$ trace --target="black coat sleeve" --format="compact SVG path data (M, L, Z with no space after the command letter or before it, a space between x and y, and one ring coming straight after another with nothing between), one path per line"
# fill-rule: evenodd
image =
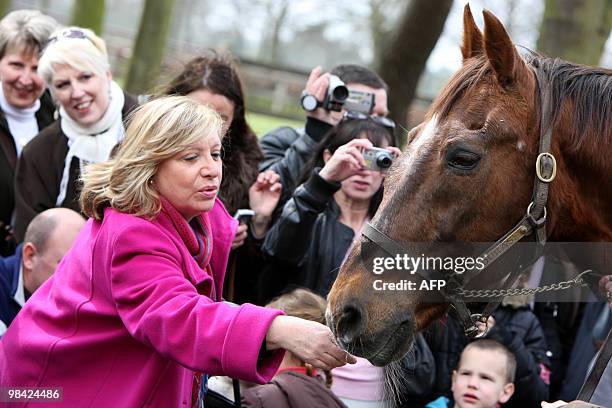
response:
M286 127L277 129L264 136L260 141L260 145L265 157L260 164L259 171L271 170L275 171L280 177L280 181L284 189L294 190L296 184L302 176L305 164L312 159L316 146L331 127L331 125L312 118L307 118L305 130L297 130Z
M315 170L307 182L297 188L292 196L284 206L281 216L268 232L263 245L263 250L265 254L288 265L298 266L304 258L310 246L317 218L324 210L336 191L340 188L340 184L327 182Z
M15 219L14 224L15 235L18 242L23 241L26 229L31 220L39 213L47 209L55 207L55 200L58 194L59 182L56 176L57 170L51 162L55 152L47 150L47 142L39 138L48 138L45 134L40 133L24 149L17 163L15 182Z

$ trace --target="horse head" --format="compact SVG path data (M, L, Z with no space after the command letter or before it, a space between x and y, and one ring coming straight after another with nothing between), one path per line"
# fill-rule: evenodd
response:
M540 137L542 84L538 80L538 70L547 75L555 106L551 118L554 134L551 152L557 159L557 178L551 186L548 205L548 236L561 240L570 236L574 240L612 239L610 207L612 197L608 191L593 196L594 183L609 182L610 165L592 139L598 137L600 149L611 152L610 130L606 124L610 117L612 84L609 71L576 66L560 80L553 79L561 62L534 56L531 60L521 57L503 25L491 12L484 11L484 33L479 30L467 5L464 10L463 64L432 104L424 122L410 131L406 149L390 170L385 180L383 201L370 224L396 242L495 242L523 217L531 200ZM355 245L342 267L329 295L328 322L339 343L348 350L369 360L376 365L384 365L402 357L410 349L414 334L445 313L450 305L439 293L428 291L374 291L373 284L378 277L362 262L367 240L363 237L359 245ZM573 75L583 75L589 80L598 75L603 78L597 86L579 84L566 91ZM588 160L580 166L580 177L590 179L584 186L576 182L575 164L580 160ZM386 272L385 278L397 281L402 278L402 271ZM596 92L583 103L576 103L589 92ZM588 122L587 127L573 122L580 118Z

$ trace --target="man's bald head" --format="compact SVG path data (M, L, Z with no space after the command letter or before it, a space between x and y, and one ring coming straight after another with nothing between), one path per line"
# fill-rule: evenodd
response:
M32 293L53 274L57 265L73 244L79 232L85 223L84 218L75 211L65 208L52 208L40 213L31 221L26 230L22 252L23 258L22 263L24 274L24 285L27 291Z

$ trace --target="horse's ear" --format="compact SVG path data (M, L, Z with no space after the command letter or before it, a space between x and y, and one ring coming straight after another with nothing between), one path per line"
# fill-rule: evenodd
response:
M483 50L483 45L482 47L483 39L482 34L476 24L473 17L469 4L466 4L464 8L463 19L464 30L463 31L463 43L461 49L463 60L464 61L472 57L482 54Z
M520 58L516 52L515 47L506 30L500 20L487 10L483 10L485 26L484 33L484 45L486 54L488 59L496 73L499 82L503 85L511 83L516 79L516 71L515 66L521 62Z

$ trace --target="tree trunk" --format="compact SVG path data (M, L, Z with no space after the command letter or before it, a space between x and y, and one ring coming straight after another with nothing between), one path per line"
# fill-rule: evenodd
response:
M543 20L540 29L540 34L537 44L537 49L541 52L552 57L559 57L573 62L590 65L597 65L602 55L612 22L612 0L546 0Z
M386 19L382 11L382 4L384 0L370 0L369 4L370 8L369 26L372 39L372 43L375 61L374 64L378 64L378 58L382 56L384 44L388 38L388 32L384 29L385 27Z
M96 34L101 35L105 12L105 0L76 0L73 4L72 10L71 25L92 29Z
M289 0L276 1L274 0L269 0L265 3L267 27L264 31L265 34L261 43L259 50L259 59L273 64L278 63L280 47L281 43L280 38L280 33L286 22L289 10Z
M289 3L288 1L284 1L280 6L280 10L276 16L273 27L271 39L270 62L276 64L279 62L280 40L280 32L286 21L287 15L288 15Z
M146 0L135 45L126 82L126 90L131 93L138 94L151 90L156 84L163 55L174 4L174 0Z
M383 50L378 71L389 87L389 102L392 119L405 128L408 121L408 109L414 97L419 78L425 67L428 58L444 28L444 24L452 5L452 0L412 0L407 5L397 26ZM405 132L400 132L399 142L402 146L405 142Z

